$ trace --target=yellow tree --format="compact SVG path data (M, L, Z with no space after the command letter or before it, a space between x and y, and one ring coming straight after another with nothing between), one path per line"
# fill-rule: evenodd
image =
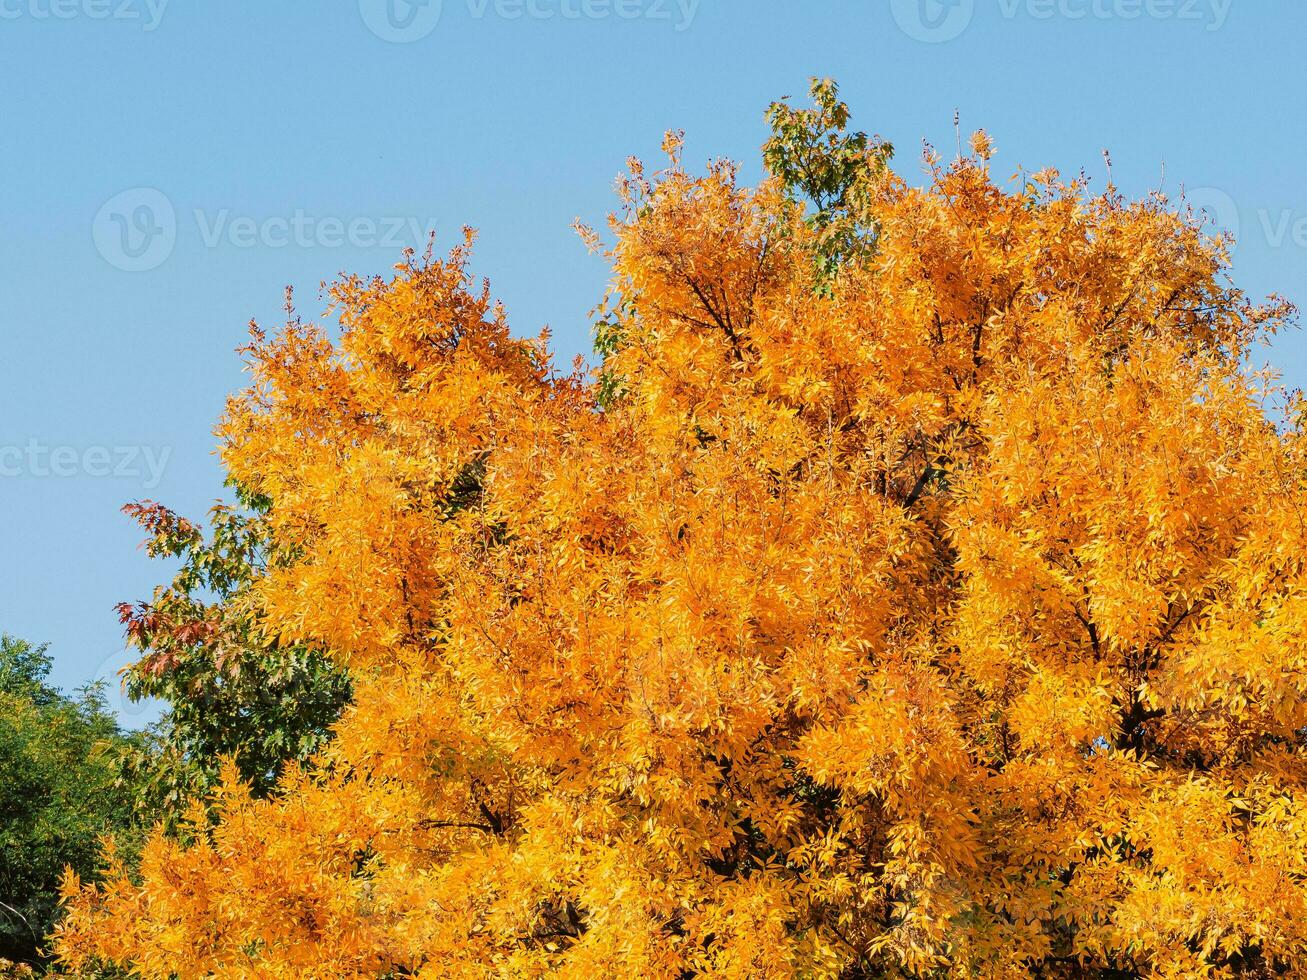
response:
M1293 316L1286 303L1251 304L1226 278L1225 247L1159 194L1134 203L1046 172L1006 185L991 177L989 138L947 167L928 154L924 187L888 170L888 146L844 131L848 113L822 82L813 111L774 107L769 180L748 189L726 162L688 173L675 134L657 174L632 161L606 246L613 273L598 376L554 370L543 339L521 340L466 270L471 238L443 259L409 256L390 281L346 278L333 291L340 336L298 320L247 347L253 386L231 402L220 430L230 476L273 502L268 525L289 559L257 582L258 615L274 640L322 647L349 670L356 697L315 764L286 773L272 799L254 799L233 776L180 838L154 837L137 868L114 867L103 885L65 884L71 910L58 946L72 969L110 960L148 977L1078 977L1307 976L1307 591L1303 416L1297 401L1276 416L1273 382L1246 369L1255 345Z

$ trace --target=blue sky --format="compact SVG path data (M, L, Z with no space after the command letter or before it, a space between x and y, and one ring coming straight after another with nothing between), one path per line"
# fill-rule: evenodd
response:
M574 216L598 223L613 204L611 182L631 153L653 160L664 129L686 129L688 162L731 156L754 178L766 104L781 95L804 96L809 75L839 78L857 125L895 142L899 172L916 176L922 138L950 148L956 108L966 129L988 128L1007 172L1051 165L1103 179L1102 149L1111 148L1116 182L1129 194L1185 188L1222 223L1240 231L1235 277L1250 292L1307 300L1306 64L1307 4L1262 0L426 0L0 0L0 48L3 190L0 194L0 516L0 630L51 643L57 682L69 687L112 674L126 660L113 604L146 596L168 569L144 558L136 528L117 512L123 502L148 496L199 518L222 489L211 430L227 394L244 383L235 350L251 317L275 326L288 283L305 315L320 312L318 284L342 271L383 272L430 225L447 246L465 223L480 229L477 271L489 275L520 333L551 325L564 358L589 349L588 311L601 294L607 272L569 230ZM1307 381L1307 341L1295 332L1266 355L1297 385Z

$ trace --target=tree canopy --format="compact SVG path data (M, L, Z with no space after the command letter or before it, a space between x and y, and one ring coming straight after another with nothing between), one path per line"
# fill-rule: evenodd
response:
M67 696L48 683L52 662L45 647L0 634L0 972L5 961L33 964L44 960L45 941L58 915L58 884L66 866L92 876L100 864L100 837L130 830L133 824L130 797L119 780L118 758L131 744L131 737L121 733L101 693L95 687Z
M231 400L219 430L229 476L267 503L260 524L277 555L244 589L265 642L325 651L349 676L354 699L312 759L284 767L272 793L253 792L235 765L180 834L155 833L134 870L115 863L102 884L69 877L58 949L71 968L100 956L148 977L1082 977L1307 976L1307 594L1303 406L1248 366L1258 343L1293 318L1287 303L1251 301L1228 280L1226 245L1160 192L1135 202L1048 171L1001 181L985 134L949 165L928 151L920 187L891 171L885 144L847 131L848 112L824 83L812 112L774 108L769 179L748 188L728 161L691 173L673 133L658 171L632 160L607 237L584 232L612 265L599 372L554 367L544 338L522 340L468 268L472 235L444 257L408 254L390 279L343 278L331 292L341 332L296 318L247 345L252 386Z

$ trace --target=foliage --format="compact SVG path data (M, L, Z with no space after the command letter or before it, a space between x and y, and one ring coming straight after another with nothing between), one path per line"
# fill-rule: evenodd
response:
M253 387L231 401L220 430L231 477L270 501L265 530L280 554L248 586L269 636L326 650L352 673L355 697L312 770L288 766L270 798L251 794L233 767L187 840L153 836L133 881L122 868L103 886L69 877L61 953L74 969L92 954L130 964L141 977L1088 977L1307 976L1307 527L1303 512L1307 453L1300 404L1271 422L1270 381L1246 370L1253 346L1293 316L1281 301L1255 306L1225 279L1225 250L1158 194L1134 203L1045 172L1006 188L989 174L990 140L978 133L971 153L916 188L885 169L860 186L857 224L875 247L846 251L828 287L812 288L825 241L780 175L748 189L728 162L688 174L673 135L663 172L632 166L614 222L612 314L622 337L604 364L624 389L601 408L594 380L553 371L542 342L521 340L466 271L471 237L442 260L408 255L391 280L346 278L333 289L341 337L297 319L248 345ZM844 117L821 105L800 145L818 145Z
M830 79L814 79L810 87L814 108L794 109L785 99L771 104L766 115L772 134L763 147L763 163L780 182L788 199L805 212L805 221L812 235L808 245L813 257L813 289L828 297L842 265L866 262L874 252L877 229L869 198L893 155L892 145L861 132L846 133L850 117L848 105L838 100L838 86ZM594 326L594 352L601 360L595 383L595 401L605 409L627 389L614 357L626 343L624 324L637 314L634 296L618 291L608 297ZM583 227L578 228L594 250L599 250L599 238ZM641 174L639 161L632 161L633 177ZM673 144L681 139L681 133L668 134Z
M813 209L806 220L816 236L812 245L818 289L828 291L841 266L854 261L865 261L874 251L876 225L870 197L893 155L892 145L861 132L846 133L850 115L848 105L838 100L838 86L831 79L814 79L811 86L814 108L796 110L784 100L772 104L766 115L773 134L763 146L763 161L770 173L780 180L790 197Z
M39 964L45 937L50 933L58 911L58 885L66 865L87 876L99 866L99 837L128 830L132 822L128 793L119 787L113 754L129 744L129 737L121 734L100 692L92 687L68 698L46 682L52 664L45 648L4 635L0 637L0 976L6 963Z
M166 715L123 763L138 794L138 809L174 830L187 808L215 786L223 760L232 759L241 778L257 796L267 795L287 762L305 762L322 747L349 696L348 677L317 650L302 643L284 643L264 629L257 604L248 593L250 585L281 559L268 545L266 527L267 502L236 488L239 507L217 504L210 511L211 536L206 540L198 526L150 500L123 508L148 531L147 550L151 556L179 560L180 566L170 585L156 588L152 602L119 605L129 641L143 653L126 674L127 691L135 698L160 698L168 704Z

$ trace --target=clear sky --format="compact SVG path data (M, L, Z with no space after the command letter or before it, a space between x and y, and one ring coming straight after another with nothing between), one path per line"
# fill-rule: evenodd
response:
M988 128L1007 172L1052 165L1103 180L1102 148L1111 148L1116 182L1130 194L1185 187L1223 223L1240 231L1235 278L1251 292L1307 300L1307 58L1307 4L1285 0L424 0L0 0L0 157L4 178L0 207L0 513L3 517L0 630L51 644L60 685L112 676L125 659L114 603L146 597L168 569L144 558L137 529L117 511L123 501L152 497L198 519L222 489L212 430L227 393L244 383L235 350L251 318L276 326L287 283L307 316L320 312L318 284L342 271L383 272L431 224L446 247L465 223L481 229L477 271L489 275L520 333L550 325L565 357L589 349L588 311L601 294L607 272L569 229L574 216L598 223L612 205L611 182L631 153L653 160L664 129L686 129L688 162L731 156L756 177L765 106L780 95L804 96L809 75L837 77L858 126L894 141L900 173L918 176L921 139L952 147L955 107L966 129ZM1289 334L1267 353L1293 383L1307 382L1307 337Z

